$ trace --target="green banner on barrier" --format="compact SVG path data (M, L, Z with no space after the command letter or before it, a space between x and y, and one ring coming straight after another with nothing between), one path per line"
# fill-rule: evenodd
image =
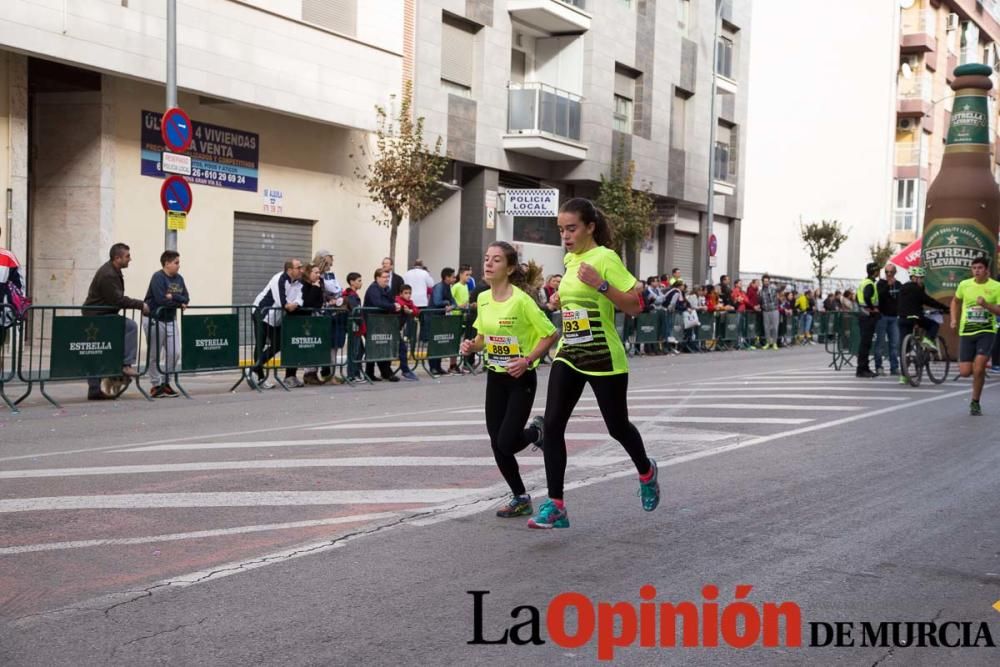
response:
M229 368L239 368L239 323L237 314L199 315L181 315L182 368L187 371Z
M740 337L740 329L741 315L738 313L726 313L724 316L724 330L721 339L725 341L738 341Z
M283 319L281 330L281 366L286 367L305 367L329 365L331 360L331 327L329 317L290 316Z
M462 328L462 321L451 317L430 315L425 319L424 324L427 328L427 359L457 356L461 344Z
M124 316L57 316L53 318L51 343L50 378L55 379L94 377L105 377L121 375L124 357L124 339L125 331Z
M400 321L399 315L374 313L365 313L365 318L367 330L365 337L365 361L389 361L397 359L399 355ZM453 317L445 317L441 319L450 320L456 332L456 341L455 348L457 353L463 323L461 318Z
M700 323L697 332L697 339L700 341L706 341L714 339L715 317L714 313L701 312L703 313L699 313L699 321Z
M636 329L635 344L650 344L657 343L659 338L659 332L660 312L655 311L640 314L636 319Z

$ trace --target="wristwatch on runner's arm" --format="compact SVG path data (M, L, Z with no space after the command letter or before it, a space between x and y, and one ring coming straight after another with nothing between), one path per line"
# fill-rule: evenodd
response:
M605 280L596 288L598 292L603 294L607 292L609 288L609 284L607 280Z

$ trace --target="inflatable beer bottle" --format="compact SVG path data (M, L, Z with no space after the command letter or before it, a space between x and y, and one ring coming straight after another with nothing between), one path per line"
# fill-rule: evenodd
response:
M992 173L991 143L988 92L992 87L990 66L975 63L958 66L951 86L955 93L945 151L940 170L927 192L924 229L922 239L922 262L926 271L925 286L927 293L936 299L946 302L953 296L959 282L971 276L971 261L978 256L986 256L990 261L991 273L997 273L996 258L1000 209L1000 191ZM943 327L942 332L948 339L949 348L956 351L954 333Z

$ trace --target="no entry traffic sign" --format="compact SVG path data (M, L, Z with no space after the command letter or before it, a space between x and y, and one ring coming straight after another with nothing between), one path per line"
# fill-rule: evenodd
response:
M190 211L193 200L191 188L187 181L181 176L174 175L167 178L162 185L160 195L162 208L165 212L174 211L180 211L186 213Z
M180 108L171 108L165 112L161 120L161 135L166 145L172 151L181 153L186 151L191 144L193 133L190 117Z

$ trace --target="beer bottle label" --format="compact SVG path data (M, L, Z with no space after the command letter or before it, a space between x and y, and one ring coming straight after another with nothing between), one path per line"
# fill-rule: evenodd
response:
M960 145L979 144L988 146L990 142L989 131L989 116L988 99L982 90L977 94L963 95L959 94L954 98L953 110L947 137L947 145Z
M925 285L926 292L931 296L938 299L950 297L954 292L961 281L971 276L971 262L975 258L983 255L992 261L996 252L996 235L988 230L985 225L974 219L968 218L939 218L931 221L927 226L923 237L922 256L922 265L926 268Z

